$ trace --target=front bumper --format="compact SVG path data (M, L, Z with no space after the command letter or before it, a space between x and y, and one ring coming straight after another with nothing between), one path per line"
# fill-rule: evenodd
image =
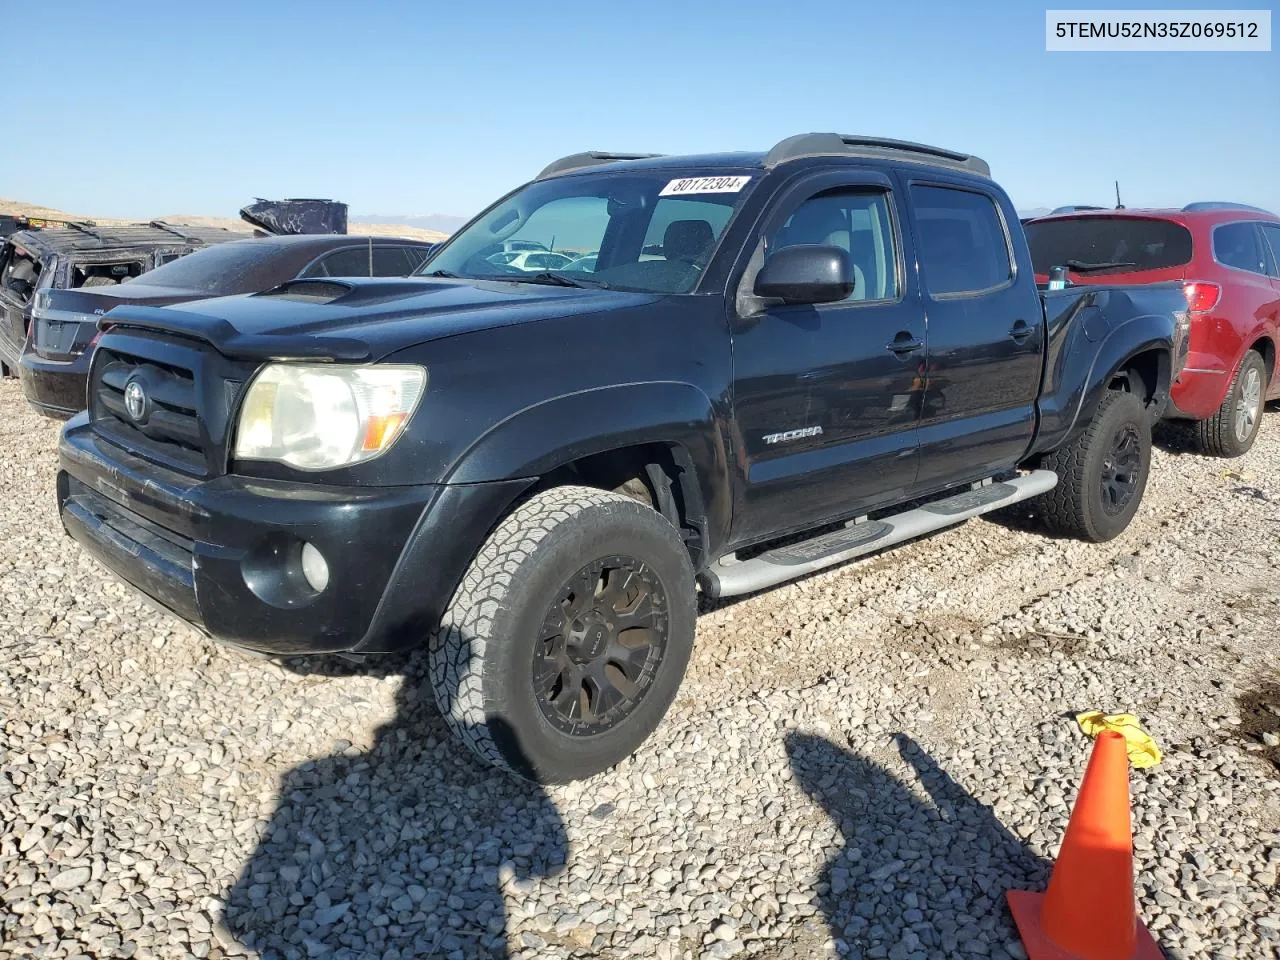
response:
M22 389L28 403L40 413L62 419L67 419L85 408L87 384L91 355L88 351L68 361L56 361L48 360L32 352L27 352L20 358L19 367Z
M528 482L390 487L340 487L229 476L200 481L131 455L97 436L83 413L64 426L59 445L58 503L65 530L109 569L182 618L223 642L273 654L395 651L419 642L434 626L489 528ZM316 594L301 575L301 544L315 545L329 565L328 587Z

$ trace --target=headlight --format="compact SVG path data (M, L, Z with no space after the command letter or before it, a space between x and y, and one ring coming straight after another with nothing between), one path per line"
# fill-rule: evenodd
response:
M326 470L370 460L392 447L424 393L427 377L425 368L415 365L383 365L355 366L279 362L266 365L252 381L242 404L233 455L238 459L278 461L303 470Z

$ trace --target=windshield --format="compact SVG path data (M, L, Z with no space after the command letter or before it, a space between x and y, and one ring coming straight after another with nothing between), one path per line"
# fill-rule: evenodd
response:
M1024 226L1036 274L1047 274L1053 266L1066 266L1075 272L1096 275L1162 270L1187 264L1192 257L1192 238L1190 232L1179 224L1166 220L1109 215L1104 217L1075 217L1031 222Z
M271 250L255 239L222 243L193 252L156 268L130 281L131 286L151 286L173 288L215 295L228 295L254 291L253 271L261 269Z
M568 281L566 285L598 286L652 293L684 293L693 289L732 216L756 177L734 171L698 176L693 172L604 173L561 177L530 184L503 201L457 235L419 270L419 274L525 282Z

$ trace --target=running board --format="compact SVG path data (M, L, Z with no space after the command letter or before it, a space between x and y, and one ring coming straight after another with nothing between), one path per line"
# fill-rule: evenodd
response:
M774 548L750 559L740 560L733 554L720 558L699 576L703 590L713 597L735 596L764 589L956 524L968 519L1046 493L1058 483L1057 474L1047 470L1035 470L1006 481L982 483L964 491L901 513L874 520L852 521L844 527L800 542Z

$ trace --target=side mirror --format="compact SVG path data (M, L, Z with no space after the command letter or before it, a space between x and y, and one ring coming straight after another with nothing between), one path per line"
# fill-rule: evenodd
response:
M788 304L814 304L836 302L846 299L854 290L854 272L848 252L837 246L801 244L782 248L768 257L756 277L754 291L756 296L780 300Z

